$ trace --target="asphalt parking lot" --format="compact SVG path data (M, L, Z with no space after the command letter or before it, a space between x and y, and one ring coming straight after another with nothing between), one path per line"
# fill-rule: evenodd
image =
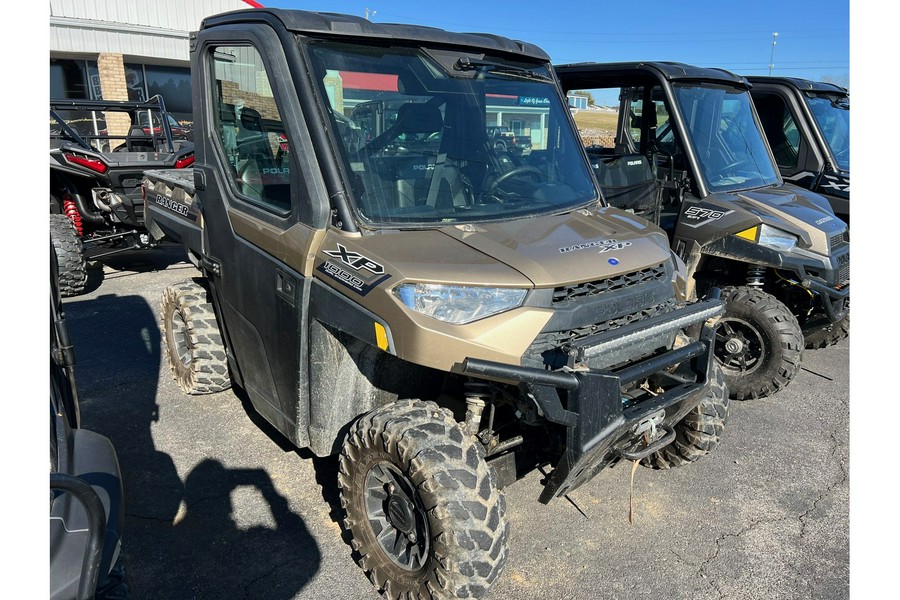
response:
M351 557L340 528L335 459L320 459L290 446L232 391L199 398L182 395L165 366L159 324L159 300L165 286L198 274L174 247L116 257L92 273L87 294L63 301L77 356L76 377L81 397L83 426L109 437L117 449L126 483L125 553L134 599L375 599L380 598ZM547 506L538 503L541 473L535 472L506 489L511 530L509 561L487 599L671 598L676 599L840 599L849 597L848 436L849 390L849 344L846 340L833 348L806 352L803 370L786 390L770 399L732 403L730 417L720 448L696 464L669 471L637 470L634 485L634 523L628 522L630 468L625 464L606 471L570 495L574 504L559 499Z

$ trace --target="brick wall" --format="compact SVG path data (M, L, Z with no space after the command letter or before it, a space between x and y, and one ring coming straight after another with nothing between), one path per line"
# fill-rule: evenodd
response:
M281 121L277 108L275 100L271 95L263 95L256 93L246 91L241 89L239 83L225 80L221 82L224 103L232 104L238 98L244 101L245 108L251 108L259 112L262 118Z
M119 54L109 53L100 53L97 61L102 95L104 100L128 101L128 93L125 75L123 56ZM106 113L107 128L111 136L122 136L122 139L110 139L110 146L114 147L125 142L131 123L129 116L123 113L110 111Z

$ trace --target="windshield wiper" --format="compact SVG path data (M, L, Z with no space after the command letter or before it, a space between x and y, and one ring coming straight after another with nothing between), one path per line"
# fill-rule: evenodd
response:
M467 57L461 57L456 62L453 67L456 71L468 71L477 70L480 74L489 73L505 76L529 80L552 83L554 81L549 77L527 69L506 64L480 60L473 60Z

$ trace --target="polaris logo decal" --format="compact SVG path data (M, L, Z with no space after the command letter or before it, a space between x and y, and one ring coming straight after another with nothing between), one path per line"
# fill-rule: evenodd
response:
M384 274L384 267L380 264L357 252L349 251L341 244L337 244L337 250L324 251L324 253L334 258L339 259L345 264L358 271L364 269L376 275Z
M820 225L832 220L833 220L833 217L829 216L827 216L822 218L815 221L815 225Z
M640 160L633 160L631 161L627 161L627 166L637 166L642 164L642 161Z
M196 216L189 213L189 206L180 202L174 200L161 194L157 194L154 199L154 202L158 205L170 211L195 221Z
M598 240L561 248L559 248L559 253L564 253L597 248L599 253L604 253L613 250L623 249L632 245L632 242L628 241L621 242L615 239L611 239L607 240Z
M685 219L692 221L696 221L696 223L687 223L687 226L696 228L708 223L718 220L735 211L729 210L723 210L707 208L698 205L687 208L684 214Z
M274 167L269 168L262 168L261 171L262 174L280 175L289 175L291 170L287 167L280 167L282 168Z

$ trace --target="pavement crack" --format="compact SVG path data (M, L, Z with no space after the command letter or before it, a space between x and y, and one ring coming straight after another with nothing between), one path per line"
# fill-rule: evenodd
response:
M711 588L718 594L719 598L723 599L727 597L724 591L720 588L718 583L715 578L710 575L707 568L712 562L716 560L722 548L723 543L728 539L733 538L738 538L750 532L758 526L764 524L776 523L782 521L788 520L792 517L785 517L777 519L763 519L752 522L747 526L735 533L727 533L720 536L715 540L715 549L713 553L701 562L697 571L697 575L708 583Z
M259 598L259 590L254 590L254 586L258 583L272 576L283 567L290 567L292 561L285 561L280 563L272 564L270 569L261 573L256 577L248 581L243 588L243 597L247 599L254 599Z
M849 475L847 467L843 458L838 453L842 445L836 430L832 430L829 434L832 442L831 457L835 459L841 472L840 478L828 485L813 501L808 509L799 515L798 519L800 523L800 532L799 536L801 540L805 537L810 517L818 507L819 503L832 494L833 490L848 481Z

